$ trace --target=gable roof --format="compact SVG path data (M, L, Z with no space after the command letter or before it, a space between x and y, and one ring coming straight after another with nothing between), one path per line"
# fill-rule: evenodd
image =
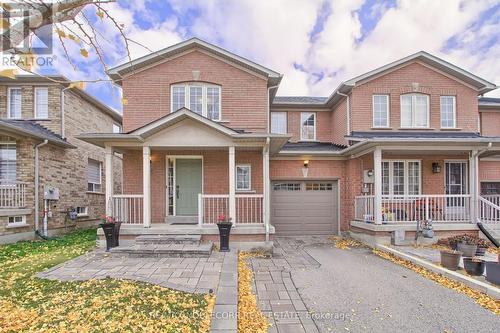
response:
M144 56L109 69L107 72L110 77L120 85L121 85L120 79L125 75L134 71L163 60L165 60L172 56L194 48L198 48L209 52L232 62L247 69L265 76L268 78L268 86L273 86L278 85L281 80L282 76L281 74L265 67L245 58L235 54L215 45L209 43L198 38L192 38L187 40Z
M55 133L33 121L25 120L20 120L2 119L0 122L0 129L16 134L20 134L24 136L27 136L42 140L48 140L52 144L62 147L67 148L77 148L71 144L64 139L59 135Z
M156 133L161 130L185 119L192 119L216 130L224 134L229 135L234 135L240 133L239 132L200 115L186 108L182 108L174 112L170 113L151 122L141 127L127 133L127 134L139 136L146 138Z
M68 79L62 75L44 75L23 74L17 75L15 79L11 79L6 77L0 77L0 83L15 84L20 83L24 83L28 84L32 83L53 84L59 84L65 87L69 87L72 81ZM69 90L75 93L84 100L98 108L102 112L108 115L113 118L113 120L122 125L122 115L116 110L105 104L78 87L73 87Z
M483 94L498 88L496 85L465 70L425 51L420 51L413 54L390 63L341 83L329 97L325 104L329 106L333 106L344 97L340 94L346 94L350 93L351 89L361 82L367 80L394 68L417 60L448 74L455 77L461 81L476 87L479 95Z

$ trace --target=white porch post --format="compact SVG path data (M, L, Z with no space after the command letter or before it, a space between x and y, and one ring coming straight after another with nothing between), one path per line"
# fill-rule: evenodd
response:
M236 186L235 181L236 183L235 167L236 169L235 160L235 146L230 146L229 149L229 216L234 225L236 222L236 199L235 195Z
M269 147L266 143L266 145L263 149L263 213L263 217L266 234L266 242L269 241L270 217L270 187L269 164Z
M471 223L475 223L477 219L478 199L479 192L478 183L478 161L477 150L472 150L469 159L469 190L471 198L470 201L470 215Z
M374 214L375 214L374 218L375 224L382 224L382 150L378 146L374 151L374 176L375 180L374 189Z
M151 199L150 190L151 186L150 173L150 153L151 155L150 147L143 147L143 227L150 227L151 221Z
M105 149L105 199L106 215L111 216L113 215L113 206L114 184L114 180L113 175L114 177L113 166L113 148L110 146L106 146Z

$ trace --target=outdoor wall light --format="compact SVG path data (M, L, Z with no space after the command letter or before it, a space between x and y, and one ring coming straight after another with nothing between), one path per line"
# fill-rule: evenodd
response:
M433 163L432 164L432 169L433 173L440 173L441 171L441 165L440 167L439 163L435 162Z
M309 160L304 160L304 165L303 163L304 167L304 168L308 168L309 164Z
M307 178L309 169L308 168L309 164L309 160L304 160L302 171L303 177L306 178Z
M367 172L367 176L370 177L372 177L374 175L374 171L372 170L368 170Z

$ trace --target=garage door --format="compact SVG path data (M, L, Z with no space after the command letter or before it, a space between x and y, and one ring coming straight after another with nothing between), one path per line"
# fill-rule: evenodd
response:
M277 181L272 183L271 212L271 222L275 227L276 231L276 235L313 235L338 234L338 220L337 218L338 202L337 198L338 194L336 181Z

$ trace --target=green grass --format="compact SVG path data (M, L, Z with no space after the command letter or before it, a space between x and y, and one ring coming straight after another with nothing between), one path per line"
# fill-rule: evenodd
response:
M145 283L110 279L79 282L62 282L35 278L36 273L44 270L83 254L94 248L96 239L96 230L86 230L72 233L56 240L33 242L21 242L0 247L0 331L13 332L27 331L38 332L42 331L109 332L137 331L168 332L202 332L208 330L209 318L207 314L213 303L213 298L203 295L195 295L176 291Z

